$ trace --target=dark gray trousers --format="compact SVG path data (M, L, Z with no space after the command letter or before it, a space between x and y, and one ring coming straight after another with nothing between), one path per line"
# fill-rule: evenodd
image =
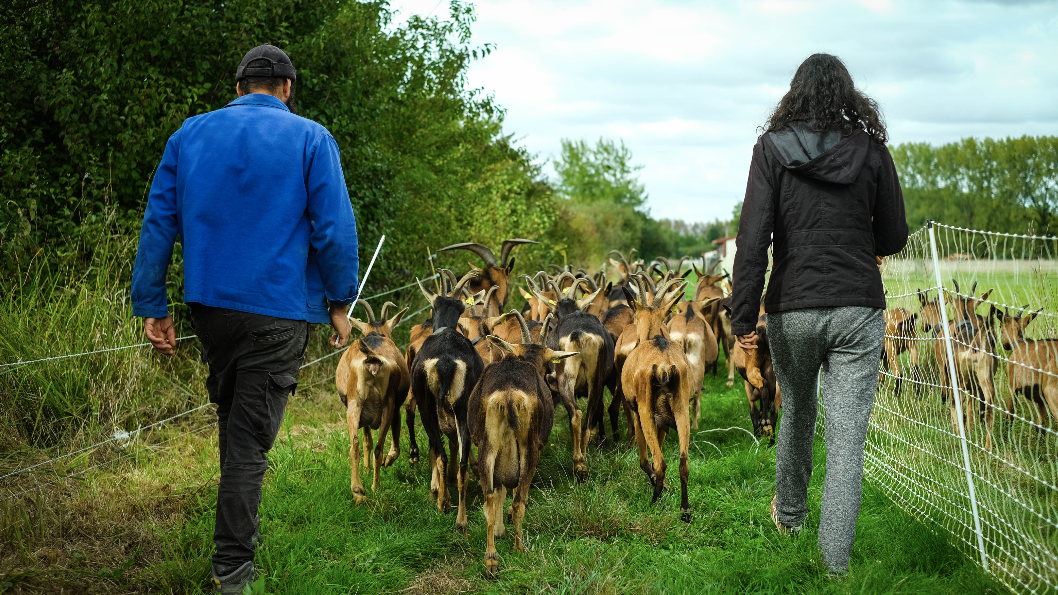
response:
M253 536L267 461L266 454L272 446L281 425L288 397L296 387L296 378L307 344L307 323L197 304L191 304L193 324L202 346L202 358L209 368L207 387L211 402L218 404L220 477L214 538L216 550L213 560L214 572L223 575L254 558Z
M776 490L778 519L787 526L799 526L804 522L807 512L807 490L813 467L813 444L817 413L818 379L822 381L822 397L825 410L826 471L821 507L818 540L824 562L832 572L847 573L861 500L865 438L878 380L878 371L884 331L883 310L865 307L839 307L796 310L768 315L768 339L778 384L781 392L783 413L776 449Z

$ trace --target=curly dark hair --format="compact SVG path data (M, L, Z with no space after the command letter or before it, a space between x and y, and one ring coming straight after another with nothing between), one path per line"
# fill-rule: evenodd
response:
M856 89L850 74L842 61L835 56L823 53L810 55L799 67L791 80L790 89L781 100L767 121L766 132L778 131L794 120L805 120L811 122L813 130L820 131L839 130L843 136L861 129L865 131L876 141L885 144L888 139L884 121L877 102Z

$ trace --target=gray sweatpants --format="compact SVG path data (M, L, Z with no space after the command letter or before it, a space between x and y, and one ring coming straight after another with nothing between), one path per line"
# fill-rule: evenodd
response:
M821 369L822 396L825 409L826 472L821 507L818 541L824 562L832 572L847 572L861 500L865 438L878 380L878 371L884 332L883 310L866 307L838 307L787 311L768 315L768 340L782 400L783 415L779 430L776 451L776 483L778 520L788 526L801 526L807 514L807 490L813 467L813 442L817 413L818 377Z

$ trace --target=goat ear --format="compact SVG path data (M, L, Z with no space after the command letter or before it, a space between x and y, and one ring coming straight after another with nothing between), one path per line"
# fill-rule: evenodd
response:
M472 271L480 271L483 270L472 263L468 261L468 265L469 265Z
M922 290L920 289L919 289L917 294L921 305L924 306L926 305L926 298Z
M513 354L515 351L515 346L494 335L489 334L486 339L496 347L502 350Z
M518 288L523 298L527 300L532 299L534 296L530 293L521 287L519 286Z
M547 358L551 364L556 364L562 360L579 354L579 352L573 351L557 351L549 349L547 353Z
M682 274L680 277L686 279L693 271L689 269L689 270Z
M1000 321L1004 319L1003 311L995 307L995 305L990 305L989 314L990 317L993 317Z
M356 318L349 318L350 322L352 326L358 330L361 334L366 335L371 331L368 325L362 321Z
M406 307L400 311L386 323L390 333L391 335L393 330L399 323L406 314L410 308Z
M497 325L504 323L513 314L509 313L505 313L498 316L485 319L485 323L487 328L491 330Z
M981 295L980 300L986 300L991 294L994 290L994 288L992 288L988 290L988 291Z
M515 262L515 258L512 257L504 269L507 275L509 276L514 267Z
M466 318L460 318L457 322L457 326L458 328L464 336L468 336L470 333L470 321Z
M612 290L613 288L613 283L612 281L607 283L604 290L604 294L608 296Z
M597 289L596 291L580 300L576 301L577 308L583 311L588 307L599 293L600 293L601 289Z
M1026 325L1029 321L1030 322L1040 314L1044 308L1042 306L1039 310L1032 312L1028 315L1028 322L1026 322Z

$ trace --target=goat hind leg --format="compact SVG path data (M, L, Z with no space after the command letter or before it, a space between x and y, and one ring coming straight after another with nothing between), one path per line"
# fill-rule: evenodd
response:
M347 408L347 422L350 438L350 452L351 480L350 487L355 503L359 504L366 500L366 492L362 484L359 471L361 450L358 440L360 414L361 410L358 402L349 397Z

